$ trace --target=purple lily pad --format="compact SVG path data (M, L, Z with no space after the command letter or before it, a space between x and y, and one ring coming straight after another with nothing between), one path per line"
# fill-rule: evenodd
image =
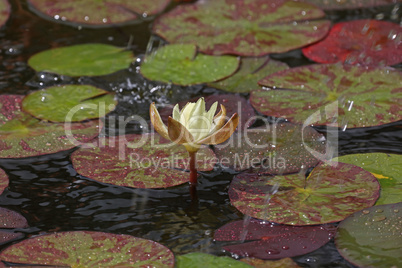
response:
M284 52L316 42L326 35L330 26L330 22L326 20L318 20L325 16L323 11L312 5L300 2L281 0L272 1L258 0L253 1L237 0L215 0L211 1L198 1L194 4L182 5L159 17L153 25L153 32L159 35L170 43L196 44L202 52L213 55L232 54L247 56L259 56L267 54Z
M0 169L0 195L1 195L3 191L4 191L7 186L8 188L9 181L8 177L4 170Z
M317 64L294 68L278 72L261 80L259 84L266 87L273 88L272 90L256 90L251 92L250 102L256 110L266 115L285 118L295 123L322 124L336 124L340 127L366 127L384 124L402 119L402 93L400 81L401 72L390 68L371 68L351 65L331 64Z
M325 137L310 127L302 128L302 126L288 123L282 123L252 129L248 129L240 133L234 133L230 139L224 143L215 146L215 152L221 164L238 171L253 168L255 172L267 174L283 174L299 172L301 170L313 167L319 163L319 159L314 156L311 151L323 154L325 151Z
M24 235L21 233L16 232L16 233L9 231L0 230L0 245L22 238ZM2 262L0 262L0 267L4 267L6 266L2 266Z
M397 24L385 21L371 20L356 20L352 21L338 23L333 26L326 38L314 44L302 49L303 54L308 58L316 62L323 63L331 63L342 62L350 64L354 64L374 66L389 65L393 65L402 62L402 44L400 40L402 33L402 28Z
M240 96L231 94L224 94L222 95L211 95L204 98L206 105L206 109L209 110L212 104L216 102L225 106L226 110L227 117L230 118L236 112L239 116L239 123L236 131L240 129L245 129L251 126L256 120L256 116L253 108L246 99ZM168 117L172 115L174 105L164 107L160 112L161 117L164 123L167 125ZM183 101L178 103L181 110L187 102L195 102L199 99L197 98L187 101ZM217 114L220 109L218 104Z
M3 228L23 228L28 227L28 224L26 219L20 214L14 211L4 208L0 207L0 227Z
M90 0L71 1L57 0L28 0L31 10L48 19L64 22L83 24L91 26L110 26L114 24L128 22L143 17L156 14L164 10L166 6L170 3L170 0L155 0L151 1L147 0L125 1L115 0L96 1Z
M9 17L11 10L10 4L9 4L7 0L0 0L0 27L2 27L7 21Z
M359 211L355 213L340 223L338 227L338 231L335 238L335 243L338 250L341 255L350 262L360 267L399 267L402 262L402 236L401 229L402 207L402 202L399 203L376 206Z
M377 6L394 4L402 2L402 0L301 0L315 5L325 10L349 9L364 8L372 7Z
M268 222L252 219L249 221L238 221L227 224L217 230L214 235L214 239L218 241L229 241L238 242L238 244L234 244L222 247L224 249L240 256L244 256L262 259L276 259L296 256L306 254L319 248L331 240L336 231L336 227L332 225L310 226L296 226L276 225Z
M374 205L379 196L380 186L377 179L369 172L353 165L338 162L337 165L321 164L314 168L307 179L301 174L271 177L263 176L253 173L246 173L238 175L233 179L229 191L229 196L232 204L243 213L252 217L283 224L296 225L309 225L329 223L340 221L357 211Z
M93 139L98 135L101 125L101 121L89 121L82 123L58 124L54 124L39 120L26 113L21 110L21 104L24 96L18 95L0 95L0 158L18 158L43 155L70 149Z
M12 245L8 247L0 253L0 260L23 264L72 266L87 267L97 267L101 266L114 267L146 267L150 266L165 267L174 267L174 255L169 249L156 242L127 235L85 231L71 231L37 236Z
M189 169L189 158L188 153L183 146L176 145L165 140L156 134L147 134L139 135L133 134L131 135L103 138L98 139L93 142L93 146L87 146L76 151L71 155L72 163L77 172L86 177L105 183L138 188L161 188L175 186L189 181L189 173L183 170ZM209 148L203 147L197 154L198 171L203 171L212 170L216 162L216 158L213 152Z

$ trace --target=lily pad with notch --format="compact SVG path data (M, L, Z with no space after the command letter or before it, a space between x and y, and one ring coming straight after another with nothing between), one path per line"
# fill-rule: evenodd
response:
M0 253L0 260L26 265L39 265L83 267L116 266L121 267L125 266L144 267L148 266L167 267L174 267L174 255L169 249L160 244L153 241L122 234L116 234L100 232L86 231L70 231L41 235L27 239L6 248Z
M351 263L360 267L398 267L402 262L402 251L401 247L402 239L402 234L400 229L401 225L402 211L402 202L399 203L375 206L356 212L339 224L337 233L335 239L336 246L340 254Z
M268 222L255 219L251 219L247 221L242 220L229 223L221 227L215 231L214 238L217 241L226 241L231 243L223 246L223 249L237 255L244 257L250 257L262 259L277 259L297 256L306 254L315 250L326 244L335 236L336 228L334 225L300 226L279 225Z
M22 102L22 108L23 110L40 119L55 122L77 122L102 117L115 109L117 102L114 98L115 94L89 85L65 85L63 86L59 86L51 87L33 92L25 97Z
M369 127L388 123L402 119L402 108L400 104L402 100L401 81L401 72L391 68L371 68L352 65L330 64L315 64L290 69L278 72L259 81L260 85L271 88L269 91L264 89L252 91L250 97L250 102L256 110L266 115L285 118L292 122L302 124L307 122L311 119L316 117L320 120L312 123L319 125L336 124L341 128Z
M168 142L156 134L131 134L122 136L113 136L106 138L99 138L85 148L80 148L71 155L72 163L77 172L84 176L102 182L122 186L141 188L162 188L169 187L185 183L189 181L189 173L184 170L189 170L189 157L185 147ZM205 171L212 170L216 162L216 158L211 149L203 146L197 154L198 171Z
M230 139L223 143L215 146L215 152L222 165L228 167L232 168L237 171L241 171L251 168L256 172L264 174L285 174L298 172L315 166L319 163L319 159L310 152L314 152L325 155L326 149L326 141L324 136L310 127L303 128L302 126L289 123L279 123L251 129L246 129L241 132L234 133Z
M43 51L36 54L29 58L28 63L30 67L37 71L43 71L70 76L99 76L109 74L128 68L134 59L132 52L121 48L105 44L93 44L82 44L56 48Z
M315 42L323 38L328 32L330 25L330 21L321 19L326 15L321 9L307 3L283 0L268 1L262 0L249 1L243 0L216 0L212 1L199 1L193 4L181 5L156 19L152 31L171 43L196 44L200 50L207 54L214 55L231 54L245 56L260 56L272 53L286 52Z
M373 206L379 196L380 186L377 180L371 173L353 165L340 163L333 166L323 163L313 169L309 176L305 178L304 174L297 174L282 176L265 176L250 172L235 176L230 186L229 195L232 204L245 215L260 219L282 224L295 225L311 225L338 222L357 211Z
M89 26L113 26L116 24L128 22L156 14L164 10L166 6L170 3L170 0L152 0L154 1L144 0L129 1L111 0L96 1L90 0L71 1L57 0L47 1L39 0L28 0L30 9L42 16L53 21L55 20L64 23L71 23Z
M156 51L146 56L140 68L141 74L148 79L181 85L190 85L211 82L225 78L231 75L238 69L239 61L237 57L231 56L211 56L198 53L196 45L192 44L172 44L161 47Z
M101 126L101 122L95 121L89 121L81 123L59 124L50 123L39 120L26 113L21 110L23 96L19 95L0 95L0 158L18 158L36 156L54 153L70 149L94 139L99 134Z
M355 20L353 21L341 22L334 25L327 36L323 40L302 49L303 54L308 58L319 63L332 63L341 62L349 64L355 64L373 66L377 66L394 65L402 62L402 47L399 36L402 36L402 28L397 24L391 22L374 20Z

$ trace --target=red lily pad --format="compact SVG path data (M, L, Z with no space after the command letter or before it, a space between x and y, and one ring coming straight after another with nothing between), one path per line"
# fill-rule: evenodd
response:
M101 122L95 121L88 121L84 123L58 124L54 124L38 120L30 115L21 111L21 104L24 96L16 95L0 95L0 158L18 158L43 155L70 149L93 139L99 134Z
M230 139L224 143L215 146L215 152L221 164L239 171L251 168L256 172L267 174L282 174L293 173L313 167L319 163L319 159L314 156L311 151L322 154L326 151L325 137L310 127L302 128L302 126L288 123L282 123L252 129L248 129L240 133L234 133Z
M14 240L22 238L25 235L21 234L23 233L0 230L0 245L10 242ZM4 267L6 266L2 266L2 262L0 262L0 267Z
M252 1L240 0L215 0L213 1L198 1L194 4L181 5L169 12L157 18L153 26L153 32L159 35L170 43L196 44L203 53L214 55L231 54L247 56L259 56L267 54L284 52L316 42L326 35L330 26L330 22L326 20L319 20L325 15L323 11L312 5L306 3L282 0L271 1L259 0Z
M101 266L110 267L121 267L125 266L132 267L145 267L149 266L166 267L174 267L174 255L170 250L162 245L152 241L139 238L128 235L99 232L81 231L71 231L37 236L12 245L8 247L0 253L0 260L16 263L24 264L47 265L65 265L73 267L97 267Z
M8 177L4 170L0 169L0 195L1 195L3 191L4 191L6 187L8 187L9 182Z
M351 64L355 64L375 66L388 65L393 65L402 62L402 45L401 41L402 33L402 27L397 24L385 21L371 20L354 20L356 21L341 22L334 25L327 36L321 41L302 49L303 54L308 58L316 62L323 63L332 63L341 62Z
M189 173L184 171L189 169L189 158L188 153L183 146L176 145L165 140L156 134L147 134L139 135L133 134L131 135L103 138L98 139L93 142L93 146L85 146L88 148L81 148L73 153L71 157L74 168L82 175L101 182L122 186L141 188L161 188L175 186L189 181ZM204 147L197 154L197 158L198 170L203 171L212 170L216 162L216 158L211 149Z
M4 208L0 207L0 228L8 228L6 229L15 228L24 228L28 227L28 224L26 219L20 214L14 211Z
M222 95L210 95L204 98L207 110L209 110L213 103L217 102L225 106L226 112L227 117L230 118L236 112L239 116L239 123L236 130L245 129L251 126L256 120L256 116L253 108L246 99L240 96L231 94L224 94ZM174 105L165 107L160 111L160 115L164 123L167 124L169 115L171 117ZM189 102L195 102L199 99L197 98L191 100L179 102L179 108L181 109ZM217 114L220 109L218 104Z
M89 26L111 26L117 23L122 23L131 21L143 17L156 14L164 10L166 6L170 3L170 0L152 0L154 1L144 0L129 1L111 0L98 1L88 0L73 1L55 0L48 1L38 0L28 0L31 10L49 19L64 22L83 24Z
M10 4L9 4L7 0L0 0L0 15L1 13L0 20L0 27L4 25L7 21L9 17L11 10Z
M338 227L338 231L335 238L335 243L338 250L341 255L350 262L360 267L399 267L402 262L402 235L401 231L402 203L396 203L371 207L355 213L340 223Z
M384 124L402 119L402 107L401 72L390 68L370 68L351 65L330 64L304 66L278 72L261 80L258 84L274 89L270 90L256 90L251 92L250 101L256 110L266 115L285 118L295 123L309 123L311 119L318 118L317 122L310 122L316 124L334 124L334 120L339 127L366 127Z
M366 8L376 6L395 4L401 2L402 2L402 0L301 0L315 5L325 10L349 9L364 8Z
M265 57L252 57L242 58L240 68L235 74L218 82L210 83L208 85L216 88L230 92L243 93L248 93L252 90L257 88L258 82L261 79L269 75L281 70L287 69L289 68L287 64L282 62L273 60L267 56Z
M296 256L306 254L319 248L331 240L336 231L336 227L332 225L310 226L296 226L276 225L268 222L252 219L249 221L236 221L225 225L217 230L214 235L214 239L218 241L232 241L238 243L222 247L223 249L235 254L242 256L264 259L276 259Z
M380 185L377 180L371 173L353 165L338 162L337 165L321 164L314 168L307 178L299 174L271 177L263 176L253 173L246 173L238 175L233 179L229 191L229 196L232 204L244 214L257 218L283 224L296 225L309 225L329 223L340 221L355 212L373 205L379 196Z

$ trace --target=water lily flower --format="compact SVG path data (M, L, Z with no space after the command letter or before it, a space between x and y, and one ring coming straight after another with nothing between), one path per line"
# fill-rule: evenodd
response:
M214 117L218 104L216 101L207 112L206 110L204 98L200 98L196 103L188 102L180 112L178 104L174 107L172 115L168 120L168 127L164 124L153 102L150 107L150 118L155 130L163 137L176 143L184 145L190 156L190 181L194 182L195 160L195 154L199 149L202 144L218 144L224 142L232 135L238 124L239 119L237 113L233 114L231 118L226 121L226 108L221 104L221 108L218 114Z

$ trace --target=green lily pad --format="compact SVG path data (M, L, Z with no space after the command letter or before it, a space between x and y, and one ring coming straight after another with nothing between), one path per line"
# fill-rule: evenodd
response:
M402 155L379 153L367 153L365 154L355 154L338 157L332 160L335 161L352 164L360 167L372 173L378 180L381 186L380 198L377 200L376 205L388 204L402 202Z
M250 265L236 260L227 256L220 257L209 254L204 253L194 252L195 253L190 253L183 255L177 256L177 260L176 265L177 268L202 268L206 267L211 268L230 267L237 268L249 268L254 267Z
M25 97L22 102L22 106L23 110L40 119L55 122L75 122L102 117L111 111L116 107L117 102L114 98L114 94L104 90L88 85L66 85L62 86L56 86L33 92Z
M250 101L254 108L265 115L285 118L295 123L308 123L310 119L318 116L318 121L310 122L316 124L332 124L336 124L344 129L348 127L366 127L384 124L402 119L402 90L401 72L389 68L368 68L351 65L329 64L321 64L298 67L278 72L261 80L258 84L274 89L270 90L256 90L251 92Z
M82 24L89 26L112 26L118 23L128 22L143 17L156 14L164 10L166 6L170 3L170 0L155 0L151 1L147 0L125 1L115 0L104 0L100 1L86 0L74 1L54 0L50 1L36 0L28 0L31 10L49 19L58 21Z
M60 124L54 124L38 120L30 115L21 111L21 104L24 96L18 95L0 95L0 158L20 158L55 153L60 151L67 150L89 141L96 137L99 133L100 129L100 122L94 121L90 121L82 123Z
M0 0L0 15L1 13L0 20L0 27L4 25L7 21L9 17L11 10L10 4L9 4L7 0Z
M338 162L337 165L321 164L314 168L307 178L299 174L271 177L263 176L253 173L246 173L238 175L233 179L229 191L229 196L232 204L244 214L260 219L283 224L296 225L307 225L322 224L340 221L357 211L372 206L379 197L380 186L377 180L371 173L353 165Z
M360 267L399 267L402 262L402 235L401 231L402 203L396 203L371 207L355 213L340 223L338 227L338 231L335 238L335 243L338 250L341 255L350 262Z
M7 186L8 188L9 181L8 177L4 170L0 169L0 195L1 195L3 191L4 191Z
M325 15L323 11L312 5L305 3L282 0L271 1L259 0L252 1L240 0L216 0L212 1L199 1L194 4L182 5L159 17L153 25L153 32L165 39L170 43L177 43L196 44L203 53L214 55L231 54L247 56L259 56L271 53L279 53L289 51L316 42L325 36L329 29L331 23L326 20L319 20Z
M174 255L169 249L156 242L135 237L128 235L86 231L71 231L37 236L12 245L8 247L0 253L0 260L16 263L27 264L60 266L81 267L146 267L150 266L157 267L174 267Z
M215 152L221 164L224 166L232 168L237 171L245 170L251 168L256 172L267 174L282 174L293 173L313 167L319 163L319 159L309 152L313 151L324 155L326 148L325 137L310 127L302 128L301 126L288 123L282 123L252 129L247 129L239 133L234 133L230 139L224 143L215 146Z
M160 188L169 187L185 183L189 181L189 173L184 171L189 169L189 158L188 153L184 147L176 145L165 140L158 135L149 134L137 135L129 135L105 138L101 138L93 142L93 146L86 146L89 148L81 148L73 153L71 157L74 168L82 175L101 182L122 186L141 188ZM212 151L206 147L202 147L197 154L197 163L199 171L203 171L212 170L216 162L216 158Z
M236 57L230 56L210 56L201 54L197 54L197 47L192 44L172 44L160 48L155 52L145 57L140 69L142 75L148 79L181 85L188 85L212 82L229 76L235 72L239 65L239 61Z
M30 67L37 71L43 71L55 73L62 75L73 76L98 76L110 74L129 67L133 60L133 55L131 51L127 51L121 48L104 44L79 44L81 45L76 45L51 49L40 52L29 58L28 63Z
M364 8L366 8L376 6L395 4L399 2L402 2L402 0L301 0L315 5L325 10L349 9Z
M272 60L267 56L265 57L252 57L242 58L240 67L238 71L233 75L225 79L218 82L210 83L208 85L216 88L230 92L241 93L248 93L252 90L258 88L258 81L267 76L281 70L290 68L284 63L278 61Z

